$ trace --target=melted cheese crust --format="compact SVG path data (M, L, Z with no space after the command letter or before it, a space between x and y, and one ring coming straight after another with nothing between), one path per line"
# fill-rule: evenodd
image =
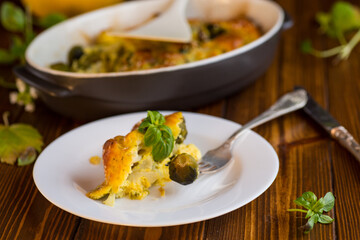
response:
M144 135L135 129L125 136L118 136L112 139L107 140L103 147L103 159L104 165L105 181L94 190L88 193L87 196L93 199L98 199L108 196L104 203L108 205L113 206L116 198L127 197L131 199L142 199L148 195L150 187L154 185L160 186L161 190L165 183L170 181L168 164L172 156L184 153L188 153L198 160L202 157L200 151L194 144L175 144L174 149L170 156L161 162L154 161L151 152L153 148L144 146ZM180 125L184 120L181 112L177 112L165 117L165 124L172 130L175 140L179 137L181 130Z

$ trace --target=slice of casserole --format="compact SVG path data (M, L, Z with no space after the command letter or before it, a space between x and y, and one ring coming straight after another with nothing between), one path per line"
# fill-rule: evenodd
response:
M197 162L201 157L200 150L193 144L184 144L183 142L186 137L187 133L185 121L181 112L177 112L164 117L159 112L149 112L148 117L134 127L132 131L125 136L117 136L106 141L103 147L103 161L104 165L105 181L94 190L88 193L87 196L93 199L100 199L106 197L104 203L113 207L116 198L127 197L131 199L142 199L148 195L150 186L156 185L160 187L159 189L162 194L164 193L163 186L172 179L182 184L187 184L193 182L197 176ZM191 165L192 172L188 174L187 178L192 178L188 181L178 181L177 172L173 171L174 178L169 175L169 164L178 157L182 159L185 155L189 160L194 160L196 164Z

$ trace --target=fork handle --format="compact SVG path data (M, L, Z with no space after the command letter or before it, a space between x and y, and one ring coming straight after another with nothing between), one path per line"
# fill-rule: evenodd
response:
M251 129L262 124L278 117L297 110L302 108L306 105L307 101L307 93L303 89L299 89L292 92L288 93L283 96L274 104L266 111L257 117L247 123L234 133L230 137L225 143L225 145L229 144L231 147L234 143L244 130Z

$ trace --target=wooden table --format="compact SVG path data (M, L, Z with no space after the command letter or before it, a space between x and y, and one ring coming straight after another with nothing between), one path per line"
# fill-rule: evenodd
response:
M279 156L280 166L277 178L268 190L255 200L237 210L210 220L180 226L147 228L143 227L128 227L94 222L68 213L55 206L43 197L37 189L32 178L33 165L22 167L0 164L0 239L7 239L295 239L360 239L360 165L350 153L328 137L326 133L301 112L295 112L254 129L272 144ZM315 13L321 10L328 10L333 1L308 0L294 1L279 0L278 2L294 17L295 26L284 33L274 61L266 73L249 87L225 99L191 111L222 117L243 124L265 110L281 95L292 90L295 85L302 85L311 93L313 97L348 129L356 139L360 140L360 45L356 48L348 60L335 66L330 59L319 59L300 53L299 44L306 38L312 39L315 46L319 48L328 48L336 43L319 35L313 19ZM31 124L41 132L46 146L61 135L85 123L60 116L47 108L40 100L35 113L26 113L22 107L10 104L8 98L9 90L0 87L0 113L10 111L10 123L21 122ZM336 196L335 208L329 213L336 221L329 225L316 224L310 234L305 234L297 228L307 222L301 213L289 213L287 209L296 207L293 201L304 192L309 190L321 196L330 191ZM13 78L10 66L2 66L0 70L0 75L9 79ZM1 46L6 47L9 41L9 35L0 28Z

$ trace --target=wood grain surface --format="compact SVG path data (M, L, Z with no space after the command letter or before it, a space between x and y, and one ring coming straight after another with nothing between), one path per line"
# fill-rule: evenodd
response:
M128 227L101 223L85 219L66 212L55 206L45 199L37 189L32 178L33 165L22 167L0 164L0 239L148 239L152 240L165 239L181 239L185 240L206 239L212 240L227 239L360 239L360 166L353 156L337 143L329 138L327 134L300 111L285 116L253 129L270 142L279 156L280 166L278 175L271 187L255 200L240 208L222 216L196 223L169 227ZM219 101L190 111L222 117L241 124L245 123L265 110L283 94L298 85L305 87L313 97L360 141L360 45L356 48L347 61L335 65L331 59L319 59L301 53L299 45L306 38L311 39L315 47L324 49L333 46L336 42L320 35L313 19L317 11L327 11L334 1L324 0L277 0L292 17L295 23L291 29L284 31L274 60L267 72L249 87ZM49 109L39 100L36 105L38 109L33 113L26 113L22 107L10 104L8 97L10 90L0 87L0 113L10 111L10 123L21 122L33 125L42 133L46 146L61 135L85 123L60 116ZM330 191L336 196L335 208L328 214L336 219L329 225L317 224L309 234L305 234L298 228L306 222L303 214L286 211L295 206L294 200L304 192L309 190L321 196ZM14 78L10 66L0 66L0 76L13 82ZM0 27L0 47L9 46L10 34Z

